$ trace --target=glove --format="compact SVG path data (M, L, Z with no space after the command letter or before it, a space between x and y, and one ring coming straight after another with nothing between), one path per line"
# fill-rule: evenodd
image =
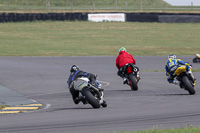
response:
M96 79L97 78L97 74L94 74L94 78Z
M169 72L168 73L167 71L166 76L169 76Z
M95 86L95 83L93 82L90 83L92 84L90 85Z

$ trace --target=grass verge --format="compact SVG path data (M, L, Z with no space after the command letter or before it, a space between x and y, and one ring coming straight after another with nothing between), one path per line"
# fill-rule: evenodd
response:
M36 13L36 12L40 13L43 12L100 12L142 12L180 12L191 13L198 12L199 14L199 10L200 6L190 5L192 4L188 2L188 6L173 6L162 0L100 0L102 1L96 0L55 0L24 0L0 0L0 12L32 12Z
M8 105L0 105L0 110L4 109L2 108L8 107Z
M199 133L200 131L200 127L192 127L192 125L187 125L188 127L187 128L175 129L154 129L153 127L153 129L138 131L128 132L124 131L118 132L112 132L115 133Z
M141 72L167 72L164 70L141 70ZM200 72L200 69L192 69L192 72Z
M43 22L39 21L39 22L8 23L0 23L0 56L93 56L118 55L118 49L123 46L127 48L128 52L134 55L167 55L171 53L179 55L193 55L199 52L200 50L199 44L200 40L200 23L133 23L127 22L123 23L117 22L93 23L94 22L79 22L57 21L53 22L51 21L47 21Z

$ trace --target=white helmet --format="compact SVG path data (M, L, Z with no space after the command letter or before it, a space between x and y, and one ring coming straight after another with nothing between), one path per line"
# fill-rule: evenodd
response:
M176 59L176 55L172 54L168 56L168 59Z

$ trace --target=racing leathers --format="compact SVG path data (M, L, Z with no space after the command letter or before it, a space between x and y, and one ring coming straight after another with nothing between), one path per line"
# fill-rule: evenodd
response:
M121 51L117 57L116 60L116 67L119 69L125 65L129 63L134 63L132 64L136 65L136 61L133 57L132 55L125 51Z
M191 74L190 65L188 62L185 62L180 59L173 59L169 58L165 66L166 74L167 77L168 75L168 79L167 79L169 83L174 83L174 78L176 77L175 73L174 73L176 69L175 70L171 69L176 66L179 66L179 64L182 65L186 65L187 68L186 68L189 74L190 72Z
M124 66L129 63L131 63L135 65L136 65L136 61L133 57L132 55L125 51L121 51L117 57L116 60L116 66L118 69L117 75L123 78L124 78L124 74L123 73L124 71L123 66Z
M72 96L72 98L75 104L77 104L81 101L82 101L84 105L85 103L85 98L84 100L82 96L79 97L79 91L75 90L73 86L72 87L71 83L78 78L83 77L87 77L90 81L91 84L95 86L96 86L96 75L89 73L79 70L75 72L71 72L68 79L67 84L68 82L68 87Z

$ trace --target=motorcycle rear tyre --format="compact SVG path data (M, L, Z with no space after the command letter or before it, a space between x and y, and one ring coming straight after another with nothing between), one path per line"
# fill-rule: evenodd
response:
M133 91L137 91L138 90L138 86L136 81L136 77L132 74L134 73L130 73L129 76L130 84L131 88Z
M200 58L197 58L197 57L193 59L193 63L198 63L199 62L200 64Z
M98 100L93 96L89 89L90 88L85 88L82 90L82 94L86 97L85 98L90 105L94 108L100 108L100 104Z
M195 91L187 76L183 76L182 80L184 84L185 89L189 92L190 95L194 95L195 93Z

